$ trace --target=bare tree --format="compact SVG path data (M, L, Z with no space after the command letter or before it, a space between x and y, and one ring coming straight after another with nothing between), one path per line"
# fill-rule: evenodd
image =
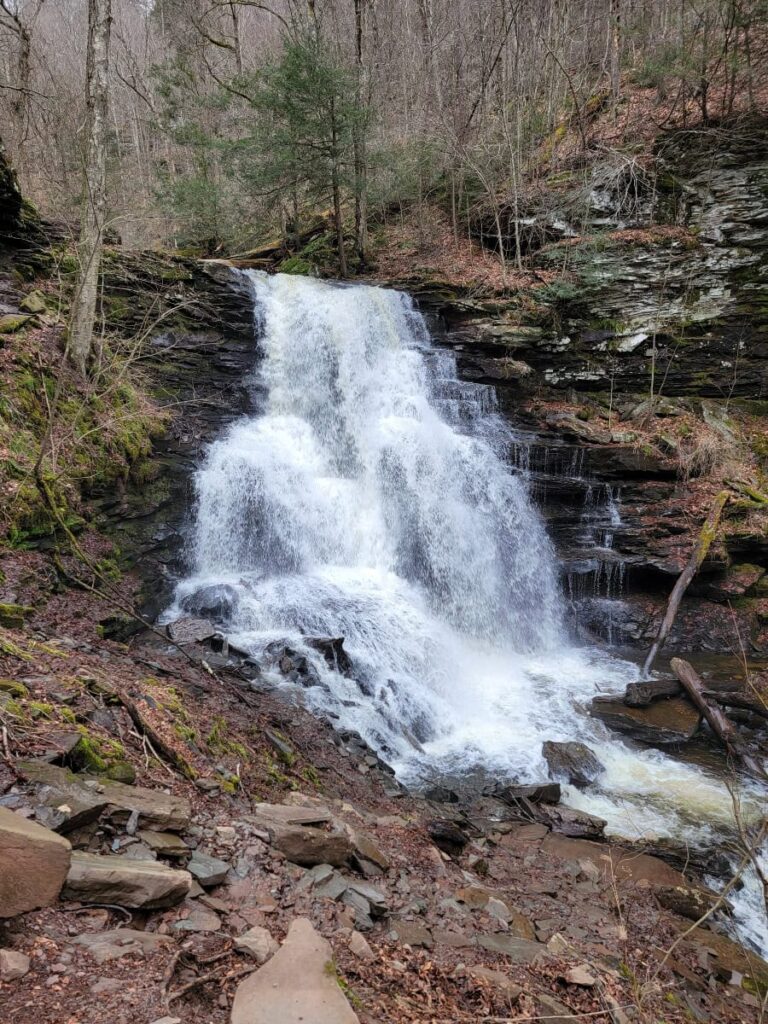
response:
M107 157L109 98L108 82L112 0L88 0L88 39L86 77L87 127L88 134L84 178L84 199L80 240L78 249L79 274L73 300L67 353L75 366L84 374L91 355L106 212L106 161Z

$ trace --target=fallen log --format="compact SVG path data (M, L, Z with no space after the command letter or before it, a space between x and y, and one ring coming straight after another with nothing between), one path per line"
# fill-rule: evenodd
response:
M741 691L724 691L704 690L704 697L723 706L748 711L757 716L768 719L768 705L757 697Z
M764 777L764 773L751 756L744 751L734 726L722 710L705 696L705 690L703 682L690 664L682 659L674 658L670 661L672 669L696 707L700 710L716 737L721 741L729 755L740 760L749 771Z
M674 623L681 600L690 583L704 560L716 535L723 509L729 498L729 491L721 491L717 496L700 531L698 539L687 564L679 576L671 593L665 614L657 635L643 666L642 673L646 678Z
M647 707L657 699L681 696L681 684L675 679L654 680L628 683L623 700L625 705L632 707Z

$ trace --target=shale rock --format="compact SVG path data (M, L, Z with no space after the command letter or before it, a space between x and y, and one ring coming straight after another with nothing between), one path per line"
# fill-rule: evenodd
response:
M30 958L26 955L18 951L12 950L0 950L0 981L5 982L11 982L19 979L29 972L30 966Z
M285 941L279 950L267 963L238 986L231 1012L231 1024L313 1024L360 1024L339 986L333 967L333 952L330 945L313 927L309 920L300 917L292 923Z
M5 808L0 808L0 918L7 918L54 903L58 897L70 866L71 848L69 841L48 829Z
M87 932L76 937L72 942L84 947L99 964L128 955L145 955L172 944L173 940L168 936L155 933L127 928L121 928L102 932Z
M264 964L279 949L279 945L265 927L254 927L235 939L235 948L239 951L245 953L251 957L260 965Z
M165 630L172 641L180 645L204 641L214 636L216 631L210 620L204 618L182 617L168 624Z
M544 741L542 749L543 755L549 766L550 772L553 778L580 786L584 786L595 780L600 773L604 771L604 767L589 747L579 742L564 742Z
M72 861L63 892L63 897L86 903L111 903L130 908L156 909L171 906L181 901L190 891L192 879L190 872L169 868L154 861L132 860L124 857L75 852L72 857Z
M187 866L189 871L203 888L210 888L223 883L229 869L228 863L199 850L195 850Z
M57 821L56 831L66 832L96 819L105 810L112 820L124 822L135 812L140 827L158 830L184 831L190 823L191 809L188 800L155 790L132 786L95 776L74 772L38 761L16 762L21 775L41 787L39 795L45 813Z
M207 621L211 620L220 622L231 618L237 608L239 597L235 588L227 584L216 584L201 588L183 599L181 603L183 610L200 619ZM194 619L178 621L196 621Z
M597 697L592 700L591 713L611 728L641 742L651 745L664 745L684 742L692 738L699 728L702 714L685 698L674 698L655 702L647 707L629 707L619 699L608 697Z
M458 856L469 841L468 835L456 823L446 820L434 820L427 823L427 831L431 839L438 848L452 856Z
M531 803L558 804L561 798L561 789L559 784L555 782L544 782L539 784L525 785L513 784L498 786L494 788L492 795L503 802L515 807L523 800Z

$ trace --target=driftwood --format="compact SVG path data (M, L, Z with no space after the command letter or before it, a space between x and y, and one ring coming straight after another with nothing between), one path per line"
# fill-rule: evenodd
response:
M729 755L739 760L752 773L764 777L764 772L750 755L744 750L734 726L722 710L707 697L703 682L690 664L683 659L673 658L670 665L694 704L702 713L716 737L723 743Z
M709 513L700 531L698 539L687 564L678 578L670 596L665 614L655 640L644 663L642 672L643 676L647 676L674 623L680 603L685 592L705 558L716 535L722 511L729 497L729 491L721 491L717 496Z

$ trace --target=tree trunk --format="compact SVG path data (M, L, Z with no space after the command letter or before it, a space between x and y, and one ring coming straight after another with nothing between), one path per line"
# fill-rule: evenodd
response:
M362 265L365 261L367 246L367 174L365 147L365 133L362 121L363 109L364 81L362 15L363 0L355 0L356 74L356 118L353 136L355 188L355 242L357 255Z
M621 49L621 0L610 0L610 68L612 101L614 108L618 103L620 96Z
M332 190L335 226L336 230L338 255L340 277L343 279L347 277L347 270L346 255L344 245L343 222L342 218L338 144L338 137L335 113L335 104L332 100L331 108L332 153L331 158Z
M705 696L704 684L691 665L683 659L674 658L670 661L672 669L693 703L703 715L715 735L725 747L728 754L740 760L746 768L757 774L762 774L758 765L742 746L736 729L722 710Z
M716 535L722 511L729 497L729 491L723 491L718 494L700 533L698 540L686 566L678 578L669 599L666 612L655 640L643 666L642 674L646 678L673 625L679 605L685 592L704 559Z
M106 158L108 131L108 79L111 18L111 0L89 0L88 10L89 18L86 78L86 95L88 115L88 134L84 181L84 202L80 240L78 250L79 274L73 302L68 342L68 355L75 366L84 374L91 354L106 210Z

